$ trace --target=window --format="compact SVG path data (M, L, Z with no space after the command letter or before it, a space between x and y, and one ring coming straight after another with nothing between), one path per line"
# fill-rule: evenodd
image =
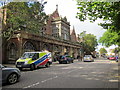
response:
M24 53L21 58L21 59L32 58L34 55L34 53Z
M28 43L25 43L24 47L24 51L35 51L35 47L34 46L31 42L26 42Z
M39 53L35 53L32 59L35 60L39 58Z
M8 59L13 60L17 59L16 58L16 53L17 53L15 44L13 43L11 43L8 47Z

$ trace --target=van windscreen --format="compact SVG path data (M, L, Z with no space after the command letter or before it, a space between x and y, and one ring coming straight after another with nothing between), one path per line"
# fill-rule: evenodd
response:
M33 57L35 53L24 53L21 58L21 59L32 58Z

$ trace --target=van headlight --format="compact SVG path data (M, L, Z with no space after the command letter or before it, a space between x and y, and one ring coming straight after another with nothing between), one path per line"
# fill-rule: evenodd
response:
M17 61L16 60L15 65L17 65Z
M28 61L25 61L24 64L28 64Z

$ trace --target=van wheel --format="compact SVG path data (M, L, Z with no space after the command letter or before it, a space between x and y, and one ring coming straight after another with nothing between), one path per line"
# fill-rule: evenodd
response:
M48 67L50 67L50 63L47 62L45 66Z
M35 67L32 63L30 66L30 70L34 70L35 68Z

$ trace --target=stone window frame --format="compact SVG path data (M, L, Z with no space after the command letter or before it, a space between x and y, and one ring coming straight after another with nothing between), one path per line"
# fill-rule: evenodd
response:
M16 54L17 52L17 47L15 43L13 42L12 42L8 44L8 54L7 52L8 56L8 59L11 60L15 60L17 56Z
M23 50L24 52L35 51L36 50L36 46L30 41L26 41L23 45ZM30 46L27 46L28 45Z

